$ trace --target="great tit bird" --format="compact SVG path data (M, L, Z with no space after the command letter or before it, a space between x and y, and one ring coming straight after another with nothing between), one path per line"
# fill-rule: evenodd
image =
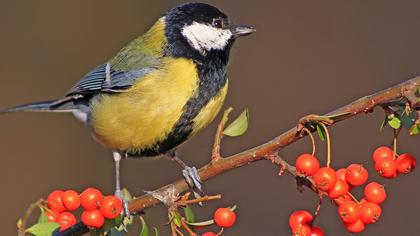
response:
M175 148L211 123L221 108L228 90L227 67L231 47L238 37L248 35L256 31L252 27L234 24L225 14L213 6L202 3L187 3L175 7L167 12L145 33L132 41L107 62L95 68L84 76L81 81L69 90L63 99L31 103L10 108L0 112L5 113L27 111L70 112L89 127L95 139L113 151L116 167L116 193L120 194L119 171L119 162L122 157L143 157L165 155L171 155L185 167L183 173L189 184L200 188L200 181L196 169L188 167L175 155Z

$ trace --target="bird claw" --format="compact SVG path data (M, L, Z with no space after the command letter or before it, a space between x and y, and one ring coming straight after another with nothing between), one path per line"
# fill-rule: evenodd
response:
M198 173L198 171L196 167L192 167L186 166L182 171L182 173L186 181L191 188L195 188L196 189L200 192L202 192L202 182Z
M116 196L122 201L124 210L121 213L122 216L130 216L129 208L128 207L128 203L125 199L123 195L121 190L120 189L116 189L115 193L115 197Z

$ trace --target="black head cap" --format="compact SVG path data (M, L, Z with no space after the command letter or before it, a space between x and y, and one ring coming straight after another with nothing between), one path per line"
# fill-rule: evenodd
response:
M211 56L225 56L227 60L231 46L238 36L245 35L244 31L239 32L235 30L240 28L243 30L245 26L237 26L233 24L225 14L215 7L204 3L184 3L168 11L165 15L165 25L166 35L168 42L168 48L167 53L176 57L188 57L198 59L205 58ZM247 34L252 33L255 29L248 27L249 31Z
M186 3L177 6L166 13L166 20L172 24L188 25L195 21L201 23L212 23L213 19L220 18L227 19L227 16L217 8L208 4L202 3Z

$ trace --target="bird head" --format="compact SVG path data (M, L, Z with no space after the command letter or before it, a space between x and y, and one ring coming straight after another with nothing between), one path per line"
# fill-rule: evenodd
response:
M164 16L166 37L168 41L168 51L172 56L189 57L195 58L198 57L206 57L217 54L224 54L228 56L231 46L238 37L248 35L255 32L255 28L247 26L234 24L228 16L215 7L204 3L187 3L178 6L168 11Z

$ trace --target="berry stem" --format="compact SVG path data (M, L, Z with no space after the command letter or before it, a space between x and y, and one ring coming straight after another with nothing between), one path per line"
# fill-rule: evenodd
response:
M349 191L348 193L354 201L358 204L360 204L359 200Z
M326 134L327 148L327 161L326 166L329 167L330 167L331 161L331 148L330 137L329 132L327 127L324 123L320 122L319 123L323 128Z
M397 139L399 132L397 129L394 129L393 145L393 160L396 160L397 150Z
M303 130L304 131L309 135L312 143L312 156L315 156L316 149L315 140L312 134L313 133L308 130L308 129L304 127Z

